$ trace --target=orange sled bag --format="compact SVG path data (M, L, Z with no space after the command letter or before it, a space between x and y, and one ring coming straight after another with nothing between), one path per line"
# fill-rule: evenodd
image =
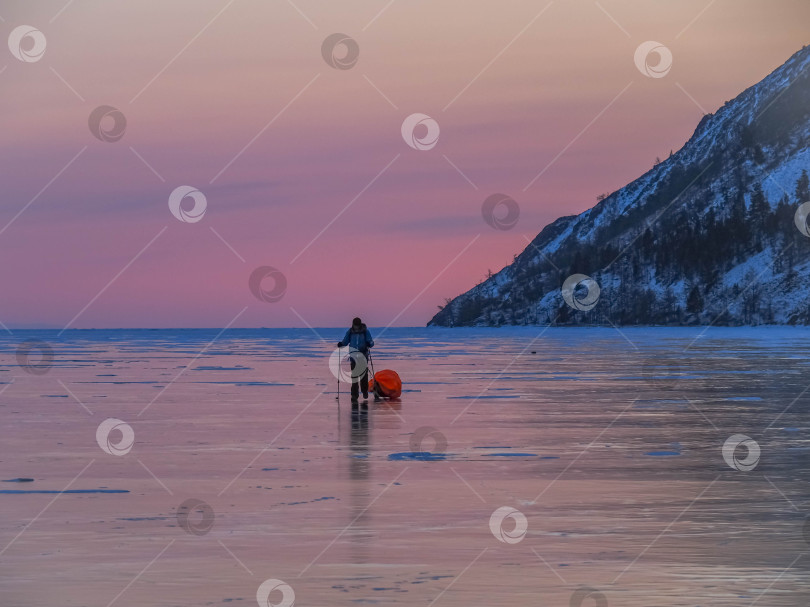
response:
M401 396L402 384L401 379L395 371L386 369L375 373L373 378L369 380L369 388L381 396L391 398L397 398Z

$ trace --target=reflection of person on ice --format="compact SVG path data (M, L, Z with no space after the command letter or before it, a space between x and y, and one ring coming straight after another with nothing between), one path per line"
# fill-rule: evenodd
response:
M350 359L351 369L354 370L357 363L352 353L356 351L361 353L364 358L361 364L366 367L358 379L352 373L353 381L351 387L351 396L352 402L357 402L359 397L359 393L362 389L363 398L367 400L368 396L368 372L367 363L369 352L369 348L373 347L374 342L368 329L358 316L353 319L351 328L347 331L342 341L338 342L338 347L350 346Z

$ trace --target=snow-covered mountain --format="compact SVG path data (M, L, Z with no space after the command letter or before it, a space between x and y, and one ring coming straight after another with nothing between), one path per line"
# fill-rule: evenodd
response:
M801 204L810 200L810 46L805 46L775 71L700 121L693 135L680 150L579 216L561 217L544 228L512 264L443 306L427 325L455 326L517 324L810 324L810 244Z

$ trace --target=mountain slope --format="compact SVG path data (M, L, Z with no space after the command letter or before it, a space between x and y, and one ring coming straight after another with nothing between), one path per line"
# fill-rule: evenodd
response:
M545 227L513 263L444 306L427 325L458 326L484 326L506 324L809 324L810 239L793 222L799 205L810 200L807 172L810 168L810 49L807 45L767 77L701 120L692 136L677 153L578 216L563 217ZM585 274L598 284L599 298L591 309L584 297L587 285L579 284L567 305L560 288L572 274Z

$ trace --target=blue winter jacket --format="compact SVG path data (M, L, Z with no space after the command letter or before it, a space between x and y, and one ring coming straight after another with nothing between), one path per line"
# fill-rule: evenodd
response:
M364 354L368 354L368 349L374 345L374 342L368 329L364 323L360 327L359 331L356 331L351 328L347 331L343 339L339 344L341 348L348 345L353 349L361 352Z

